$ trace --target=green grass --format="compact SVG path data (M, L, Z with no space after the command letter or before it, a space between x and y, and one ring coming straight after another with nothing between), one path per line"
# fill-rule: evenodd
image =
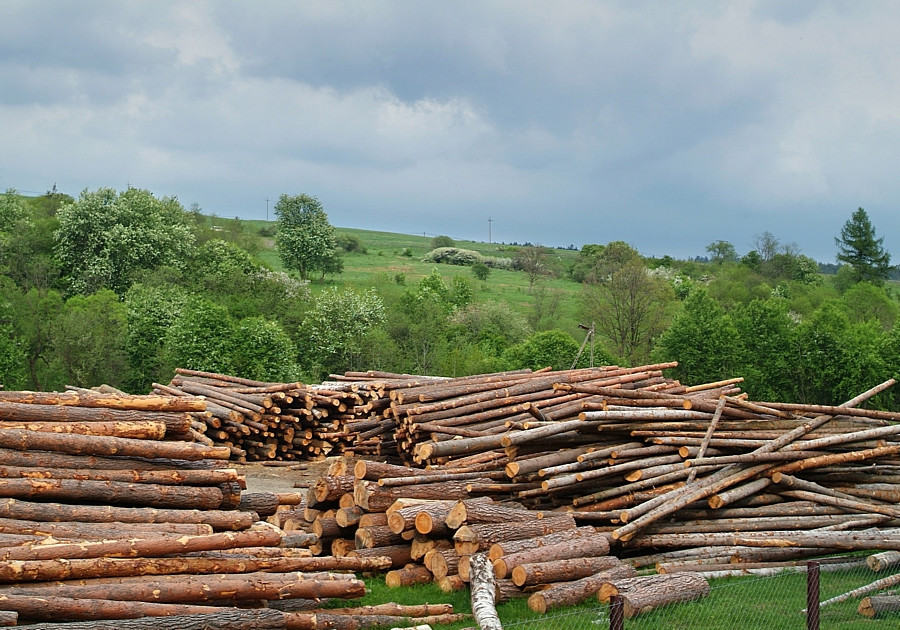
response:
M806 628L806 616L801 612L806 606L806 574L786 574L769 577L743 577L710 580L711 594L702 600L664 607L625 621L626 630L701 630L748 629L781 630ZM498 614L505 628L555 630L608 629L608 606L593 599L576 606L552 610L544 616L532 613L524 598L497 605ZM432 584L400 588L387 588L383 576L366 579L369 592L364 599L356 600L354 605L369 605L391 601L403 604L452 603L456 612L471 613L468 590L446 594ZM824 630L875 630L900 628L900 614L874 620L857 614L858 598L822 608L820 616L820 627ZM823 600L866 584L876 579L870 571L859 570L822 574L820 596ZM470 620L451 625L435 626L435 630L456 630L473 626L474 622Z
M567 331L580 341L584 334L578 330L581 285L564 277L544 277L533 289L529 287L528 276L523 272L492 269L486 281L476 280L469 267L430 263L421 260L431 249L431 237L337 227L336 232L357 236L366 247L367 253L352 252L343 254L344 270L342 274L314 280L309 287L314 295L329 286L352 287L361 290L372 287L385 292L403 290L397 283L398 275L403 277L405 287L414 288L425 277L437 269L448 284L458 275L470 281L476 302L505 302L522 315L528 316L534 310L536 292L542 289L560 293L559 307L554 317L554 327ZM469 241L457 241L457 247L474 250L486 256L511 257L515 252L510 250L510 246ZM273 269L284 270L272 239L264 239L262 248L256 257ZM553 249L550 254L556 266L563 268L577 257L578 251ZM265 225L264 221L246 221L257 229Z

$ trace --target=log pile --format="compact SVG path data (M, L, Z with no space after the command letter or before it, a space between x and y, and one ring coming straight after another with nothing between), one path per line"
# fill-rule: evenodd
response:
M477 522L478 514L488 508L502 513L509 502L537 516L536 523L565 515L601 534L628 570L655 570L661 574L694 573L698 579L736 574L764 574L802 565L804 559L848 551L900 549L900 513L897 509L900 414L858 408L866 400L891 384L891 380L840 406L801 406L772 402L751 402L736 390L739 379L688 387L655 375L652 365L632 372L609 369L603 377L572 371L563 379L551 374L553 397L568 398L558 406L527 407L528 418L509 416L493 428L472 422L469 435L441 434L439 419L418 423L413 409L437 396L458 413L461 406L437 393L441 386L431 385L419 395L405 389L392 398L398 445L427 470L367 461L359 463L351 497L348 478L343 481L345 493L333 507L372 515L383 512L394 538L355 536L354 545L402 551L397 564L405 562L405 548L416 566L397 566L391 579L397 584L436 579L449 590L461 586L472 554L485 552L514 528L518 535L540 536L539 524L497 525ZM591 591L599 565L595 560L504 570L496 588L501 599L540 586L551 608L554 589L539 581L548 575L559 584L587 580ZM637 613L663 604L654 597L633 606ZM840 558L826 564L833 570L854 566L851 560ZM451 516L452 511L470 513L475 523ZM526 390L546 376L528 375ZM499 395L489 388L475 394L479 398ZM426 431L419 442L411 438L424 424ZM425 399L407 404L407 394ZM470 402L473 394L453 393ZM597 384L605 378L621 382ZM339 534L349 540L350 530Z
M282 532L278 548L306 554L308 563L328 557L338 564L312 565L325 572L346 562L381 558L389 585L436 581L447 591L463 587L474 555L526 538L531 552L556 545L551 557L510 551L492 559L497 598L529 596L536 611L590 597L607 581L633 577L635 570L697 577L769 572L802 564L803 559L849 551L900 551L899 414L862 408L868 399L892 384L891 380L837 407L751 401L739 391L740 378L688 387L662 376L669 363L628 368L608 367L556 372L521 371L447 379L376 373L347 373L322 386L259 383L229 376L180 370L169 386L157 386L156 397L191 408L163 418L149 439L77 433L73 426L88 424L82 412L66 411L66 419L34 416L35 401L11 400L4 404L29 407L3 420L33 425L10 426L0 433L0 447L31 456L38 449L55 453L50 472L41 485L11 469L30 465L9 462L8 497L79 496L78 502L102 501L108 509L124 509L128 501L157 501L140 509L183 510L187 502L211 514L242 506L256 511ZM302 497L241 497L240 485L216 465L190 465L179 471L176 493L155 488L168 473L148 468L96 479L70 478L56 469L103 470L111 467L70 458L175 457L174 453L152 455L114 439L207 450L200 462L221 458L288 462L345 453ZM562 550L584 531L592 535L582 559L566 558ZM647 592L632 602L637 613L666 603L666 597ZM73 430L41 430L46 422L71 422ZM47 521L37 512L20 508L15 518ZM270 561L285 555L269 550L257 553ZM103 417L103 423L123 422L124 418ZM35 536L24 528L14 536ZM196 441L165 440L167 435Z
M352 573L388 569L390 557L314 557L307 546L315 540L259 520L304 507L306 497L298 493L246 493L244 477L228 465L231 449L192 441L192 414L203 413L206 402L198 398L112 394L73 391L62 393L0 392L0 568L0 621L42 628L112 627L160 627L159 616L168 616L165 626L249 628L359 628L411 622L448 623L461 619L445 606L413 607L391 606L321 610L321 601L363 597L366 585Z

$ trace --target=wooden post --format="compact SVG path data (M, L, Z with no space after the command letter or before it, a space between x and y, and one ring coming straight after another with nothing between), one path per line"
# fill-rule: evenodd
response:
M807 630L819 630L819 594L820 578L819 563L814 561L807 562Z
M624 630L624 603L620 595L615 595L610 598L610 611L609 609L610 630Z

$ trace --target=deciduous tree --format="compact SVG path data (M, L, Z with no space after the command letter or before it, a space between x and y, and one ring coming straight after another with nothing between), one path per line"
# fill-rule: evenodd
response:
M679 364L675 371L677 378L687 385L715 381L734 376L740 356L740 348L736 342L737 331L731 318L703 288L693 291L684 302L683 309L674 320L670 327L661 335L656 351L657 358L661 360L677 360Z
M84 387L89 387L104 383L117 387L123 386L127 368L126 337L126 307L110 289L104 289L88 296L78 295L69 298L55 323L55 339L53 352L65 376L66 384Z
M614 270L607 266L604 273L598 274L584 285L583 296L587 317L596 322L596 330L612 343L613 352L624 360L632 364L637 364L648 358L655 337L664 331L667 305L675 300L673 290L664 279L650 275L641 260L633 257Z
M710 255L711 262L716 263L733 262L739 259L733 244L727 241L722 240L718 240L706 246L706 250Z
M152 269L165 265L182 269L195 241L186 213L177 199L169 197L157 199L149 191L130 188L120 194L109 188L102 188L92 192L85 190L75 202L61 207L58 212L59 227L56 233L56 253L72 293L90 293L106 287L122 296L132 282L135 272L141 269Z
M313 271L324 271L329 260L333 257L336 246L335 231L318 199L304 194L290 196L283 193L274 208L277 219L277 230L275 238L280 257L285 267L299 272L301 279L306 280Z
M318 375L324 375L334 371L343 371L362 368L359 359L369 333L385 319L384 303L372 288L361 293L348 289L339 292L335 287L328 287L318 296L301 329L300 353L306 368Z
M525 272L529 280L529 293L533 290L534 285L538 278L549 272L549 258L547 248L539 246L525 246L517 253L514 259L514 264L516 268Z

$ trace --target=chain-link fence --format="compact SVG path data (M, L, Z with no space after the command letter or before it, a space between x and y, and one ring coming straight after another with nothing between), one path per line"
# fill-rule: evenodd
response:
M774 575L764 576L753 575L710 579L710 594L700 600L664 606L623 620L621 627L611 623L610 604L600 603L597 599L529 618L504 619L502 610L500 614L505 630L601 630L620 627L630 630L669 629L711 630L763 628L773 630L814 628L831 629L900 629L900 610L889 610L895 601L899 603L900 574L895 568L877 573L866 567L864 555L857 564L849 568L843 562L838 570L831 570L826 561L819 566L818 577L819 625L815 626L815 615L806 615L808 584L806 565L783 570ZM885 588L843 597L876 581L891 583L893 575L898 583L894 588ZM884 604L888 609L876 612L871 608L874 602L877 608ZM871 596L881 596L878 602L865 599ZM816 570L809 574L815 587Z

